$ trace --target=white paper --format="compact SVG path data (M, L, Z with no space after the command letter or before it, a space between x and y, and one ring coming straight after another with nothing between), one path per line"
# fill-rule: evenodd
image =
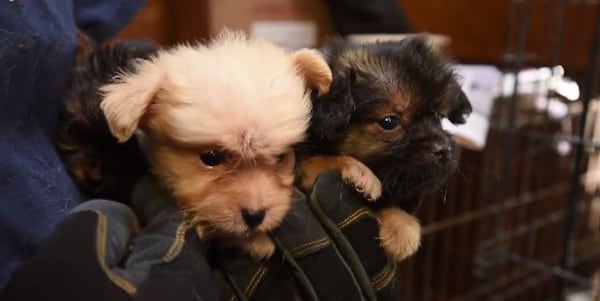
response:
M251 24L251 34L255 37L267 40L275 43L289 50L297 50L303 48L312 48L317 46L317 26L315 22L311 21L256 21Z
M455 65L455 70L460 75L461 79L462 88L469 100L473 109L472 113L464 125L455 125L445 118L441 124L445 130L452 134L460 137L468 142L470 147L480 150L485 147L490 124L489 119L493 108L494 102L501 92L502 84L502 74L498 69L492 66L482 65Z

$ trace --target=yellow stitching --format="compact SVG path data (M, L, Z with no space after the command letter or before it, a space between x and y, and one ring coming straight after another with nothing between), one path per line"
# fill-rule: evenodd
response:
M378 283L383 279L381 278L387 277L385 276L389 274L390 269L387 268L387 265L379 274L372 278L371 282L374 284Z
M314 241L309 242L299 246L297 246L293 249L290 251L293 253L297 252L299 250L310 246L315 244L320 243L325 240L327 240L327 237L323 237L319 239Z
M250 285L246 290L246 294L249 298L254 292L254 291L264 276L267 270L267 266L265 265L264 264L256 275L255 273L255 276L251 281ZM258 277L256 277L257 276L258 274Z
M378 291L387 286L391 281L394 277L395 273L389 273L388 277L381 283L378 285L374 285L375 292L376 291Z
M374 280L372 283L376 286L381 284L381 282L385 282L386 280L393 272L391 269L387 269L387 268L378 276L380 276L379 279Z
M262 265L252 277L249 282L248 285L244 291L247 295L249 290L252 287L253 283L256 279L260 275L262 271L265 267L265 265Z
M372 278L372 283L382 282L382 278L386 277L390 272L395 273L397 267L396 263L388 261L388 262L386 265L379 274Z
M245 290L246 295L249 297L252 295L256 287L266 272L267 268L267 266L266 265L262 265L254 276L253 276ZM237 295L236 297L234 293L228 301L232 301L237 300Z
M185 244L185 236L186 232L194 226L195 222L193 217L191 213L184 209L180 211L183 217L183 221L177 228L175 232L175 238L173 242L163 257L163 262L169 262L179 255L183 248Z
M364 216L365 215L369 216L371 215L370 211L364 208L358 210L348 217L342 221L338 223L339 228L342 229L346 227L353 222L358 219Z
M175 234L175 238L173 242L163 257L163 262L168 262L172 261L175 257L179 255L179 254L183 248L185 241L185 233L189 228L189 224L183 221L177 228Z
M295 257L300 256L312 250L322 246L330 244L329 243L329 241L325 240L318 244L313 245L303 249L303 250L291 254Z
M260 276L265 268L265 265L261 265L260 267L252 277L248 283L248 285L244 291L246 294L247 296L248 294L254 285L258 278L259 280L261 276Z
M377 290L381 288L382 283L385 283L387 279L388 279L391 274L389 270L386 270L382 275L381 273L382 278L372 282L373 287Z
M97 237L96 244L97 258L100 265L102 269L111 281L130 295L134 296L137 292L137 288L132 284L128 281L119 275L109 270L107 266L105 261L106 251L106 236L107 220L105 215L101 213L96 212L99 216L97 228Z
M293 254L297 253L302 251L302 249L309 248L313 245L317 244L321 244L324 241L328 241L327 238L328 237L323 237L319 239L296 247L290 251Z
M391 265L388 264L381 273L376 276L375 276L371 282L372 283L375 290L377 291L388 285L393 278L395 274L397 267L397 265L393 264L392 268L387 268Z

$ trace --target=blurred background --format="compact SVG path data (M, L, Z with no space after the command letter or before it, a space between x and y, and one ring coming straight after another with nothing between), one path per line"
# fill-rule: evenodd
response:
M317 47L335 34L363 40L373 38L364 34L430 33L439 46L456 62L456 69L463 77L463 88L473 103L474 111L467 124L458 128L448 125L448 130L456 134L464 148L458 173L443 188L429 196L417 213L424 226L422 246L417 254L400 265L405 300L600 300L600 101L597 97L600 71L600 8L598 1L574 0L426 0L149 0L147 5L117 38L150 38L165 45L207 38L223 27L241 28L256 36L272 40L288 48Z

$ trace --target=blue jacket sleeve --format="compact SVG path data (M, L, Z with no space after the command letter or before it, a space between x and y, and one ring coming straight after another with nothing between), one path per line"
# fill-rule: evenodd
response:
M88 0L74 0L74 9L76 22L81 30L99 42L107 39L114 35L127 24L135 14L146 2L146 0L112 0L108 1Z
M76 42L76 30L78 23L97 40L106 39L118 31L144 2L140 0L61 0L9 0L0 2L0 214L0 290L20 263L34 256L59 220L65 216L80 200L79 194L63 166L54 146L58 123L58 115L68 84L68 75L73 65Z

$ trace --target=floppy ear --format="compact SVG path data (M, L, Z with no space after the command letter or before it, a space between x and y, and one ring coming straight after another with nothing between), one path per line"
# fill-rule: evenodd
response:
M356 79L356 74L354 70L349 70L347 74L339 76L334 80L328 93L318 97L313 102L313 106L311 124L310 130L311 134L319 139L331 142L336 142L343 138L346 128L349 124L356 107L352 95L352 86Z
M144 115L159 89L160 82L163 77L163 73L159 66L154 62L149 60L142 60L137 67L135 73L121 74L118 81L114 83L106 85L100 88L103 94L103 100L100 105L105 116L112 135L116 137L119 143L123 143L130 139L139 125L140 120Z
M307 87L316 91L317 91L318 95L322 95L328 92L332 81L332 73L327 63L321 54L317 50L307 49L301 49L292 54L292 60L299 73L304 77Z
M466 95L462 90L458 82L454 81L451 85L448 95L448 109L447 116L450 121L455 124L464 124L472 111L471 105Z

